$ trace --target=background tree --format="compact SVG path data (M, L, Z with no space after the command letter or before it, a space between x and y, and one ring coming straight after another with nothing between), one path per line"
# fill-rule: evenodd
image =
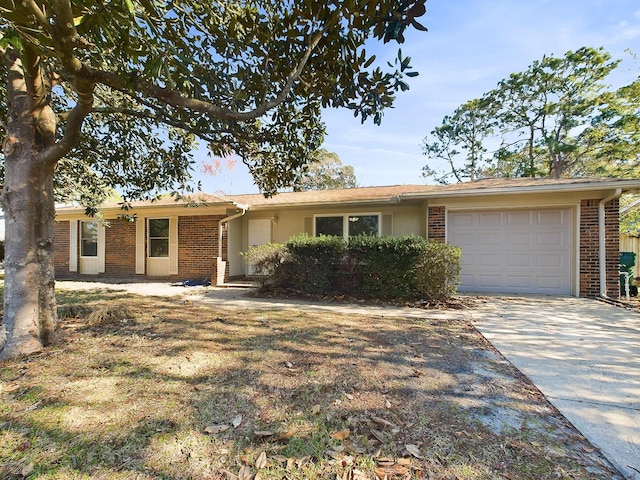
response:
M357 182L354 169L351 165L343 165L337 153L330 152L323 148L317 151L312 162L305 166L299 178L293 186L294 191L323 190L345 188L353 188L357 187Z
M466 180L474 180L482 176L483 172L490 160L487 156L487 148L483 142L493 131L494 118L491 110L492 104L482 99L474 99L457 108L452 115L444 118L441 125L435 128L423 141L423 153L431 160L442 160L449 166L445 172L438 172L427 165L423 169L423 177L434 177L439 183L447 184L452 178L459 182Z
M429 136L425 138L425 154L431 159L444 158L448 165L444 178L472 178L471 173L481 177L548 176L556 178L578 176L621 176L637 172L640 149L637 130L640 100L640 79L615 91L608 91L604 80L620 63L603 50L583 47L575 52L568 51L563 58L547 57L533 63L526 71L512 74L480 99L468 102L445 120L456 142L436 142L438 157L433 155L434 143ZM480 136L470 141L468 136L461 138L456 132L469 130L470 118L481 118L487 127ZM482 168L471 168L477 165L470 146L475 146L476 152L491 152L482 158ZM429 164L422 169L425 176L438 178Z
M90 198L107 185L121 189L125 200L187 185L192 164L191 149L196 138L207 143L211 154L220 158L234 153L247 164L261 190L269 194L292 183L301 166L307 163L323 141L324 127L320 119L321 107L347 107L362 119L380 123L384 108L392 105L397 91L408 88L404 77L416 74L401 53L389 70L382 70L364 48L368 39L403 42L406 27L426 30L415 20L425 13L425 0L340 0L287 2L247 0L228 2L117 0L106 3L89 0L0 0L0 54L2 58L0 104L4 162L2 203L7 217L4 314L0 338L3 356L37 349L54 341L56 327L53 260L54 178L64 182L63 168L67 168L67 178L88 180Z

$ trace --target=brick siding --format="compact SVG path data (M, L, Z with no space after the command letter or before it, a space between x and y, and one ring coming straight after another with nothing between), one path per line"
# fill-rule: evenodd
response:
M105 228L105 273L99 275L112 278L133 278L135 274L136 223L123 220L116 219L109 222L109 226Z
M66 221L56 221L54 224L54 265L56 276L60 277L62 275L69 275L69 256L70 240L69 236L70 228L70 222Z
M598 211L599 199L582 200L580 207L580 297L595 297L600 295L599 252L599 228ZM619 217L619 202L617 198L605 204L605 243L607 296L614 297L619 297L619 235L618 231Z
M444 206L437 206L433 207L428 207L428 227L427 229L428 239L431 240L443 243L446 241L446 210Z
M179 269L177 275L169 277L169 279L179 281L190 279L216 279L216 258L218 254L218 232L219 220L225 217L218 215L195 215L178 217L178 247ZM110 220L110 226L105 229L105 272L98 275L98 278L129 278L142 277L135 274L136 248L136 223L119 220ZM54 259L57 278L88 278L78 272L69 272L69 232L70 226L68 221L54 223ZM226 255L226 237L222 252Z
M190 279L215 278L216 260L218 253L218 232L219 220L225 217L210 215L198 216L179 217L178 228L178 249L179 267L178 278L183 279Z

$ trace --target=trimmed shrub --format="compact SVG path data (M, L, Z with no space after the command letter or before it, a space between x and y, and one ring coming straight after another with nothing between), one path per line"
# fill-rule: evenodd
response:
M305 293L333 293L341 275L339 272L341 263L346 250L346 244L342 238L330 236L310 237L306 235L298 235L290 239L286 244L286 249L290 256L286 262L285 267L290 276L290 285L295 289Z
M351 238L348 244L341 237L311 237L302 235L291 238L285 245L270 244L252 248L244 255L259 275L266 275L260 284L263 289L290 288L305 294L347 294L368 298L399 299L421 299L431 301L441 301L455 293L459 282L461 252L458 248L435 242L427 242L424 238L415 236L395 237L383 237L361 236Z
M441 301L455 294L460 281L460 262L462 252L460 248L437 242L430 242L425 245L425 249L414 269L414 287L416 292L420 298L436 301Z
M414 296L414 270L426 247L426 242L423 238L415 236L391 237L358 236L351 239L348 246L349 253L356 259L361 278L361 292L366 296L378 298L405 298Z
M260 287L263 289L288 287L289 277L284 266L290 256L284 244L273 244L271 243L263 245L252 247L246 252L243 255L248 263L251 264L256 274L260 276Z

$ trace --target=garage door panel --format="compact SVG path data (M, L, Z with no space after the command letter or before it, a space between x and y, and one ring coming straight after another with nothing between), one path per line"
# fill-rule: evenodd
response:
M539 276L538 279L538 287L545 290L554 291L561 288L562 283L562 279L558 277L549 277Z
M491 232L489 233L481 233L478 235L470 235L470 239L471 243L479 242L484 243L488 243L490 244L500 242L501 233L497 232Z
M498 268L502 266L502 256L498 254L478 254L477 258L478 260L477 264L482 267L498 267Z
M571 210L566 208L549 210L517 210L506 212L489 211L467 212L449 212L447 223L447 241L462 248L460 291L562 294L571 294L571 257L572 253Z
M507 275L506 278L507 282L515 288L531 288L531 280L529 276L519 275Z
M565 210L550 210L548 211L541 211L537 212L537 223L540 225L550 225L554 227L565 222L566 215L565 214Z
M513 226L527 226L531 224L531 216L529 212L520 212L516 213L510 212L506 214L507 216L507 221L508 225Z
M562 255L558 254L542 254L537 256L537 263L538 267L545 268L552 268L563 267L567 266L565 259Z
M452 218L451 221L450 226L460 227L465 226L473 226L474 218L473 214L463 214L461 213Z
M537 234L537 245L547 247L561 247L565 244L563 232L543 232Z
M527 232L508 232L507 235L507 239L508 245L517 248L524 248L528 247L532 244L531 240L532 236Z
M532 259L531 255L525 254L508 254L506 258L507 258L507 267L513 267L526 268L532 266Z
M502 221L500 213L492 213L490 214L479 214L477 218L477 224L482 227L485 226L489 227L493 227L501 225Z

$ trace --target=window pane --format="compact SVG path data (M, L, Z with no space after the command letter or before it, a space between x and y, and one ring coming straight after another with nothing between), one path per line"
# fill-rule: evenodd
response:
M149 246L149 257L169 257L169 239L150 239Z
M93 257L97 256L97 240L91 240L83 239L81 245L81 256L89 257Z
M165 238L169 237L169 219L149 219L149 237L152 238L156 237Z
M96 222L90 221L88 222L81 222L81 256L90 257L97 257L97 235L98 223Z
M81 222L81 234L82 238L97 238L97 229L98 227L97 222L90 221L88 222Z
M378 215L351 215L349 218L349 235L350 237L362 235L373 236L377 236L379 231L378 227L379 221Z
M337 216L335 217L316 217L316 236L324 235L329 236L336 236L343 237L343 216Z

